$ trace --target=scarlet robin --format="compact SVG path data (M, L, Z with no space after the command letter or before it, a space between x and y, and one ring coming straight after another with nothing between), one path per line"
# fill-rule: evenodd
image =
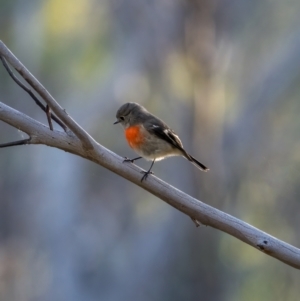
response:
M124 162L133 162L144 157L147 160L152 160L152 163L148 171L144 172L141 182L146 179L148 175L152 173L151 170L155 161L161 160L167 157L174 156L182 156L184 157L197 167L203 171L208 171L209 169L185 151L182 143L177 134L160 119L149 112L142 106L136 103L126 103L120 107L116 114L117 121L113 124L121 123L125 130L125 136L129 145L140 157L132 159L125 158Z

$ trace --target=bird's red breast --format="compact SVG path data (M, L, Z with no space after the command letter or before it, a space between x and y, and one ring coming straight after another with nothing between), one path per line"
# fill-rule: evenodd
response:
M136 148L140 148L141 145L144 141L144 139L140 126L136 125L134 126L132 126L125 129L125 136L127 141L131 148L136 149Z

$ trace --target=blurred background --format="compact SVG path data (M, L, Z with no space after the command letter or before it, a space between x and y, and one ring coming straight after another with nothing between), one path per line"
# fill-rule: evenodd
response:
M295 0L222 0L158 0L146 1L124 0L52 0L36 1L0 0L0 38L70 114L83 127L101 144L122 156L136 156L126 144L121 126L113 125L117 108L127 101L138 102L167 122L180 136L187 150L211 169L208 173L202 173L182 158L170 158L155 165L153 170L157 176L196 198L245 221L295 246L300 247L300 117L300 19L300 2ZM298 271L219 231L206 227L196 228L189 218L140 188L97 165L62 151L44 146L24 146L4 149L0 153L0 300L52 300L76 301L155 300L217 300L240 301L299 300L300 275ZM14 82L0 65L0 101L46 123L46 116ZM22 139L27 136L0 121L0 143ZM149 168L149 163L142 160L136 163L143 168Z

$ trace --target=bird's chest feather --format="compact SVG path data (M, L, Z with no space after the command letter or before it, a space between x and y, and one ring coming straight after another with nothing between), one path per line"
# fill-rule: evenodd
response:
M131 148L139 148L143 142L144 140L142 129L138 126L132 126L126 129L125 130L125 136L127 141Z

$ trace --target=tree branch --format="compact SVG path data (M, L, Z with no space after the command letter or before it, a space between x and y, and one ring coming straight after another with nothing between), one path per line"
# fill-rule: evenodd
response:
M86 150L92 149L93 143L94 142L93 138L78 125L67 113L56 101L52 96L45 88L27 69L14 55L6 46L0 39L0 55L4 57L18 72L25 80L43 99L51 109L57 116L58 118L62 120L77 137L81 140L84 147Z
M148 177L147 181L141 182L140 177L141 169L133 164L122 164L124 159L99 144L81 129L74 121L70 122L68 115L63 115L60 107L57 107L56 102L51 100L47 103L59 118L63 117L62 119L66 125L76 129L75 135L57 130L52 131L45 125L18 111L0 102L0 119L14 127L28 134L30 138L26 144L42 144L61 149L67 152L77 155L94 162L106 168L139 186L156 196L175 208L203 224L218 229L231 235L261 251L295 268L300 269L300 249L284 242L240 220L234 217L208 205L190 196L166 183L154 176ZM16 60L22 67L19 72L23 75L25 68L12 54L10 56L12 61ZM0 43L0 55L3 55L3 49L7 52ZM88 141L89 147L81 141Z
M24 90L28 93L38 106L46 113L50 129L53 130L52 122L51 119L52 119L64 129L65 132L67 129L65 125L54 115L50 112L50 109L48 105L45 107L39 100L31 90L27 87L17 78L9 67L4 57L0 56L0 60L1 60L6 70L14 81Z

